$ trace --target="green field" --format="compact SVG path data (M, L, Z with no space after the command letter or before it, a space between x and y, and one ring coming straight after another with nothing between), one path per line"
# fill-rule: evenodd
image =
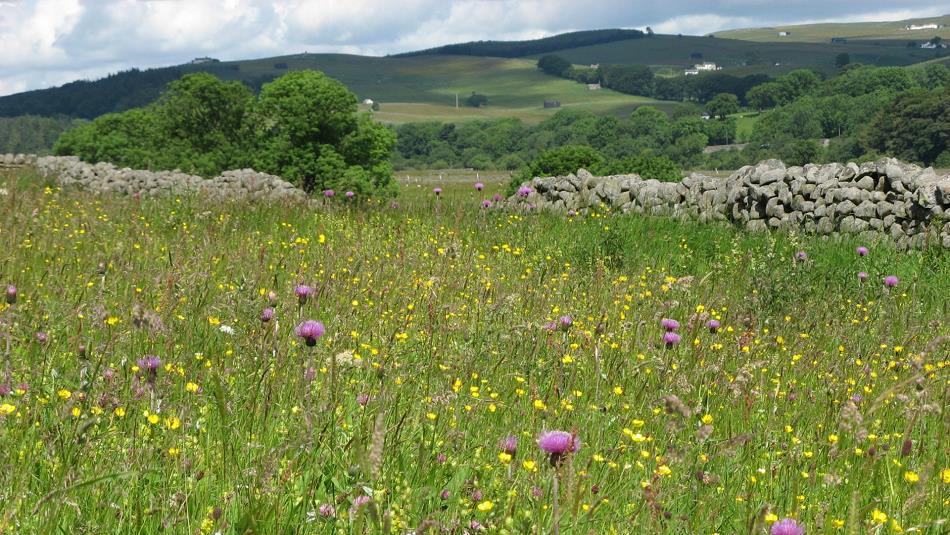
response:
M369 98L380 103L381 109L376 115L380 121L397 123L427 120L451 121L491 117L518 117L530 123L536 123L556 113L557 109L543 109L543 102L550 99L559 100L563 107L579 108L607 114L626 115L639 106L646 104L669 106L674 104L643 97L627 95L608 90L590 91L583 84L547 75L537 69L535 60L454 56L376 57L330 54L308 54L219 64L215 66L214 73L225 78L242 80L278 76L287 70L310 69L320 70L343 83L361 99ZM488 96L488 105L482 109L466 106L465 100L473 91ZM286 63L287 69L274 68L278 63ZM460 108L455 108L457 94Z
M491 192L476 192L460 173L438 198L429 184L404 184L396 201L321 202L311 207L215 201L190 196L136 199L63 190L26 171L0 173L0 280L4 296L0 301L0 441L0 533L349 534L459 533L538 534L710 533L765 535L779 519L793 519L810 534L946 533L950 503L948 388L950 384L950 254L942 248L899 253L890 243L786 234L749 234L731 226L599 213L572 218L480 207ZM564 442L539 448L541 435L563 430ZM881 284L887 274L900 277L894 289ZM326 328L298 332L309 319ZM854 252L857 245L871 247L866 258Z
M936 35L950 41L950 15L945 16L898 21L846 23L829 23L798 25L790 25L759 28L748 28L715 32L716 37L761 42L803 42L828 43L832 37L841 37L858 40L896 40L906 44L907 41L925 42ZM936 29L914 30L904 29L908 25L922 25L934 23L945 27ZM791 34L783 37L777 34L782 31L787 31Z
M646 64L667 72L680 73L683 68L704 60L718 63L727 73L738 75L761 73L776 76L797 68L810 68L829 75L836 74L835 60L838 54L845 52L849 54L851 62L884 66L904 66L932 59L937 55L937 51L906 47L906 41L881 41L879 45L868 43L831 44L827 43L770 42L754 43L742 40L713 37L657 35L651 38L628 40L558 51L558 55L575 64L610 63L625 64ZM692 53L702 53L702 59L691 58ZM948 51L939 51L946 56Z

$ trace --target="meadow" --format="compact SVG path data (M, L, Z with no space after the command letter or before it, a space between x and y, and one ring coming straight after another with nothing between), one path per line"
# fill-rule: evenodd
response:
M830 23L822 23L728 30L714 33L717 37L762 42L781 42L786 41L828 43L832 37L842 37L858 40L899 40L903 42L912 41L922 43L937 35L944 39L950 39L950 14L938 17L897 21ZM922 25L934 23L945 27L935 29L915 30L908 30L904 27L910 24ZM790 31L790 36L779 36L778 31Z
M0 302L0 463L0 533L565 533L771 533L947 533L950 504L950 303L950 254L944 249L899 252L887 242L868 243L791 234L748 234L733 227L599 213L573 217L505 211L490 200L506 186L495 179L476 192L474 176L402 184L397 199L319 203L316 207L215 202L195 197L150 198L100 197L56 187L26 171L0 173L0 281L6 294Z

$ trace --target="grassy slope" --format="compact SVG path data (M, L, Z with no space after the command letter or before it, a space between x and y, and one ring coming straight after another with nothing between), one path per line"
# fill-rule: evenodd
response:
M904 42L883 42L879 45L864 43L852 43L840 45L790 42L776 43L753 43L732 39L690 36L657 35L652 38L621 41L560 51L557 54L576 64L605 63L647 64L660 68L672 69L677 73L681 68L698 62L690 56L696 51L703 55L702 61L717 62L730 74L746 74L757 72L776 75L798 68L810 68L829 74L836 72L835 59L839 53L848 52L852 62L879 65L909 65L934 58L934 51L907 48ZM753 65L746 65L752 59Z
M382 103L377 118L389 122L406 122L432 119L455 120L485 117L518 117L528 122L537 122L555 113L556 109L542 109L544 99L559 99L565 107L580 107L600 112L620 115L627 114L639 105L660 102L648 98L625 95L611 91L588 91L584 85L544 74L537 69L535 60L456 56L427 56L398 58L329 54L308 54L237 62L240 71L229 71L225 62L220 70L222 76L237 79L277 76L287 71L274 68L276 63L286 62L288 69L317 69L342 82L361 99L371 98ZM489 105L482 109L467 107L464 101L473 91L488 96ZM455 110L455 94L459 94L460 108Z
M844 37L852 39L888 39L899 40L905 43L910 40L921 42L937 36L950 40L950 14L938 17L897 21L848 23L830 23L782 26L729 30L715 33L716 37L762 42L808 42L827 43L833 37ZM934 30L919 30L911 31L903 29L909 24L926 24L929 23L945 24L947 27ZM778 37L778 31L790 31L791 35L787 37Z

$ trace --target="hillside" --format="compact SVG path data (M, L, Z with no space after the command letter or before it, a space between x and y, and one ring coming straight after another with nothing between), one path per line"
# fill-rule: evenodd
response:
M837 71L835 61L838 54L847 52L852 62L883 66L902 66L929 60L940 54L949 54L947 50L927 50L907 47L906 42L882 41L878 44L866 43L827 44L790 42L784 43L759 43L714 37L656 35L649 38L613 42L558 51L557 55L561 56L575 64L608 63L639 64L651 65L662 73L679 74L682 68L698 61L713 61L732 74L762 73L776 75L798 68L810 68L831 76Z
M257 89L264 83L290 70L313 69L323 71L347 85L361 100L369 98L381 104L377 117L381 121L398 123L433 119L442 120L461 120L484 117L517 117L530 123L536 123L555 113L557 109L543 109L543 100L558 99L564 107L575 107L608 114L625 115L643 104L665 104L648 98L626 95L607 90L591 91L573 81L547 76L537 69L535 60L460 56L429 55L414 57L375 57L337 54L300 54L288 56L241 61L178 66L169 68L124 73L95 82L78 82L57 88L27 92L0 98L0 116L14 116L29 113L39 115L66 115L90 118L106 113L143 105L155 98L167 82L190 72L206 71L226 80L240 80ZM481 108L466 107L465 100L473 91L488 96L488 106ZM455 108L456 94L459 99L459 107Z
M913 19L897 21L842 23L829 23L779 26L728 30L714 33L715 37L760 42L797 42L828 43L832 37L841 37L858 40L897 40L905 44L909 41L923 42L935 36L950 40L950 14L937 17ZM920 25L937 24L943 28L909 30L905 27L912 25ZM788 36L780 36L779 32L789 32Z

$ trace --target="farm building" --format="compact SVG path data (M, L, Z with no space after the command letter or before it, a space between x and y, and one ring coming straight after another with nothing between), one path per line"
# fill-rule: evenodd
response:
M601 84L599 83L591 83L587 84L587 89L590 90L600 90L601 88Z
M930 23L926 24L922 24L918 25L914 24L906 25L904 30L912 31L919 30L938 29L943 27L943 25L935 23Z
M780 31L779 33L778 31L778 36L782 37L786 37L791 35L791 32L789 31Z
M197 64L216 63L220 62L220 60L214 58L208 57L201 57L190 60L190 64L197 65Z
M562 105L561 104L559 100L544 100L543 105L544 108L558 108Z
M717 71L722 69L722 67L713 62L704 62L695 64L693 68L684 70L684 75L697 75L701 72Z
M362 104L367 105L372 105L374 104L374 100L369 98L366 98L362 100Z

